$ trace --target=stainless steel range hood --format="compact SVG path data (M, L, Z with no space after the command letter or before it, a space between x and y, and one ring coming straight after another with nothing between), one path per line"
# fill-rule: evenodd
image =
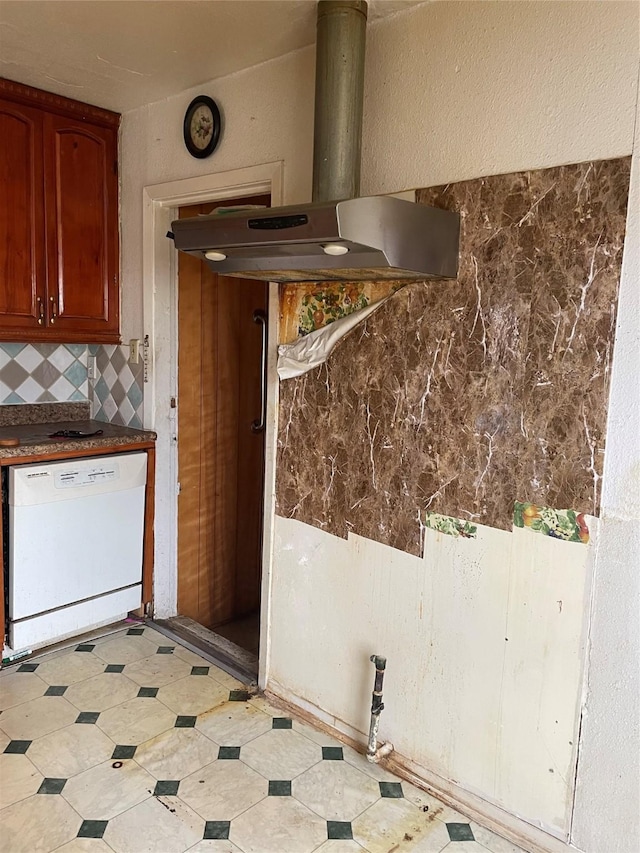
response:
M362 112L367 4L362 0L319 0L317 25L313 203L260 211L221 213L173 221L172 235L177 249L203 258L213 270L223 275L283 282L396 279L456 278L458 260L459 214L386 196L359 197Z
M284 282L340 280L412 279L430 277L454 278L457 273L459 218L457 214L389 197L363 197L350 200L286 207L269 210L197 217L175 221L172 226L176 248L201 257L217 272L224 275Z

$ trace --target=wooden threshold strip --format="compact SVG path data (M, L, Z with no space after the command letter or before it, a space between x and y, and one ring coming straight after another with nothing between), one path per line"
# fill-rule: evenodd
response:
M249 687L257 686L258 658L254 655L188 617L178 616L167 619L147 620L148 625L166 636L179 642L185 647L209 661Z

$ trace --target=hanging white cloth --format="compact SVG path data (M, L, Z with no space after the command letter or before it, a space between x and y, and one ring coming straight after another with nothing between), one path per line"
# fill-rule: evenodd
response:
M277 372L281 380L289 379L302 375L325 362L333 349L340 340L359 323L370 315L387 300L383 299L375 303L356 311L306 335L289 344L283 344L278 347L278 361Z

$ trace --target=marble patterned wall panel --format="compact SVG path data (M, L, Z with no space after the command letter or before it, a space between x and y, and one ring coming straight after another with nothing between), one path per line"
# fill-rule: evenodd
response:
M618 281L622 253L630 160L620 159L484 178L417 192L419 201L460 211L462 222L460 269L458 281L416 282L402 289L342 341L326 364L304 376L282 383L277 488L278 512L344 537L351 531L414 554L422 553L422 522L426 510L510 530L515 500L597 514Z
M522 281L530 293L525 362L520 365L522 383L520 436L516 479L519 499L553 507L571 507L596 515L599 505L609 380L630 174L630 157L481 179L418 192L418 201L461 211L464 232L460 279L478 287L478 318L483 328L485 321L501 324L492 298L486 298L480 288L498 279L508 289ZM503 345L508 345L509 332L506 328L501 336Z

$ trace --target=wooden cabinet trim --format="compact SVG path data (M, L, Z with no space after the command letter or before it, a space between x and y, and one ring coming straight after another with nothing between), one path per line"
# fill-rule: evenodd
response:
M62 461L66 459L108 455L120 453L155 450L155 441L141 441L121 445L115 444L107 444L75 450L52 450L44 453L40 452L23 456L0 457L0 467L15 466L25 464L42 464L52 461Z
M38 105L50 112L82 120L88 120L90 123L117 129L120 124L121 117L118 113L48 92L0 77L0 94L7 99L28 106Z
M40 343L73 343L96 344L120 344L122 340L119 331L110 331L106 330L98 332L83 330L71 330L67 327L56 326L16 327L3 326L4 317L0 316L0 338L3 342Z

